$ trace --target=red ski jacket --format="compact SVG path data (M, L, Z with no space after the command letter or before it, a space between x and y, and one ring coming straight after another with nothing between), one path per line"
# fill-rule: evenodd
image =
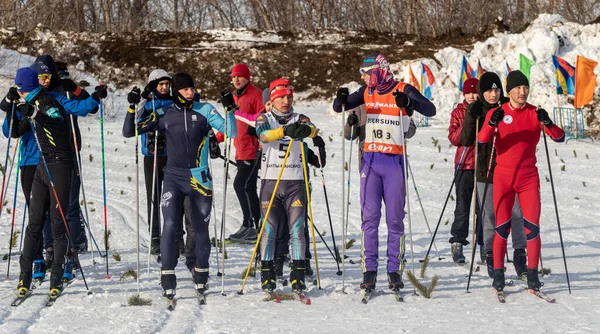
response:
M448 130L448 138L451 144L457 147L454 161L455 168L456 170L460 163L460 170L474 170L474 165L475 143L468 147L460 145L460 138L462 127L465 117L467 103L464 99L463 102L457 105L457 107L452 111L450 123ZM462 164L461 161L461 156L462 158Z

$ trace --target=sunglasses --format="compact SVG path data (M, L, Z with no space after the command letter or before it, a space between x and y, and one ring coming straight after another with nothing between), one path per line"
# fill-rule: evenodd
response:
M277 85L279 86L275 86L271 91L271 94L277 91L284 90L291 90L292 92L294 91L294 87L291 85Z
M50 80L52 76L52 74L39 74L38 77L39 80Z
M380 67L379 64L377 64L367 67L363 67L359 69L360 74L362 75L366 74L370 75L373 69L375 69Z

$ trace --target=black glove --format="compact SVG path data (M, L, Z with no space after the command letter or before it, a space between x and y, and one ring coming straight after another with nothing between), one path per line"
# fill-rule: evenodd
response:
M347 124L352 127L353 126L355 126L359 124L359 120L358 116L354 113L353 113L349 115L347 119Z
M127 96L127 100L129 104L133 106L138 104L141 100L141 91L136 85Z
M504 110L500 107L499 107L494 110L490 119L488 123L491 127L497 127L499 122L503 119L504 115Z
M12 102L19 100L21 98L18 92L16 87L12 86L9 90L6 96L7 99Z
M313 166L317 168L320 168L319 159L311 149L307 148L306 152L307 158L308 163Z
M321 166L321 167L325 167L326 163L326 158L327 160L326 153L324 144L323 142L323 146L317 146L319 151L319 155ZM315 138L317 138L316 136ZM319 136L318 138L320 138Z
M232 94L229 90L223 90L221 93L221 102L225 110L231 110L232 108L235 104L234 98Z
M303 139L309 136L311 132L311 130L310 126L306 124L302 124L301 121L297 121L297 122L287 125L284 128L284 135L285 135L293 139Z
M337 92L337 102L340 104L345 105L347 102L349 94L349 89L347 88L339 88Z
M313 139L312 137L313 145L320 148L324 148L325 147L325 143L322 137L320 136L315 136Z
M395 97L396 105L400 108L407 108L410 104L410 99L405 93L401 92L397 89L397 90L393 92L393 96Z
M547 111L542 108L538 108L537 111L537 117L539 121L543 123L546 127L552 127L554 124L550 118L548 113L547 112Z
M78 86L73 80L66 78L67 79L62 79L61 82L63 89L68 92L73 92L77 90Z
M33 115L35 110L33 105L32 105L29 103L22 103L18 105L17 106L17 107L23 116L28 117L32 116Z
M251 126L248 126L246 133L250 136L253 137L257 137L256 128Z
M221 153L221 152L218 141L215 135L213 134L212 134L209 139L209 147L210 155L211 159L216 159L220 157Z
M148 83L145 87L143 92L141 93L141 97L145 99L148 99L149 95L155 91L156 91L158 84L160 81L160 79L156 79L149 82Z
M472 103L469 107L470 107L470 114L475 118L481 117L483 114L483 106L480 100L477 99L477 100Z
M107 97L107 89L106 85L102 84L100 85L95 87L95 91L93 92L91 96L97 101L99 102L102 99Z

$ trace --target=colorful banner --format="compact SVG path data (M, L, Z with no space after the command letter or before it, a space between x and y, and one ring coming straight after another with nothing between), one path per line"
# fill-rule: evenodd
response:
M418 90L421 91L421 88L419 82L414 74L412 70L412 65L411 67L410 61L408 65L409 69L409 84L414 87Z
M557 94L562 95L574 95L575 68L565 60L559 57L553 55L552 57L553 63L555 67L556 81Z
M576 62L575 85L574 104L575 108L580 108L592 102L597 79L594 70L598 63L595 61L578 55Z
M426 65L422 63L421 62L422 67L421 80L422 92L424 96L428 99L432 99L432 87L435 82L435 79L433 74L430 68Z
M478 60L477 75L477 79L479 79L483 73L487 72L482 68L480 60Z
M526 76L529 81L531 81L530 78L531 67L535 65L535 62L534 62L522 54L520 54L519 61L520 66L519 67L520 71Z
M462 66L460 75L459 80L459 91L463 92L462 91L464 82L468 79L476 77L477 73L476 72L471 66L468 62L465 56L463 56Z

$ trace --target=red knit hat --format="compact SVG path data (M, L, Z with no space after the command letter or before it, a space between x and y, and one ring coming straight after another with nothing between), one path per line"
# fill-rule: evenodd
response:
M243 77L248 80L250 80L250 73L249 69L246 64L240 63L241 64L236 64L232 69L231 77Z
M289 95L293 96L293 85L292 87L289 80L284 78L280 78L275 80L270 83L270 100L272 103L274 99L284 96Z
M478 83L478 79L476 78L468 78L463 84L463 88L462 92L464 96L465 95L469 93L473 93L477 94L477 90L476 88Z

